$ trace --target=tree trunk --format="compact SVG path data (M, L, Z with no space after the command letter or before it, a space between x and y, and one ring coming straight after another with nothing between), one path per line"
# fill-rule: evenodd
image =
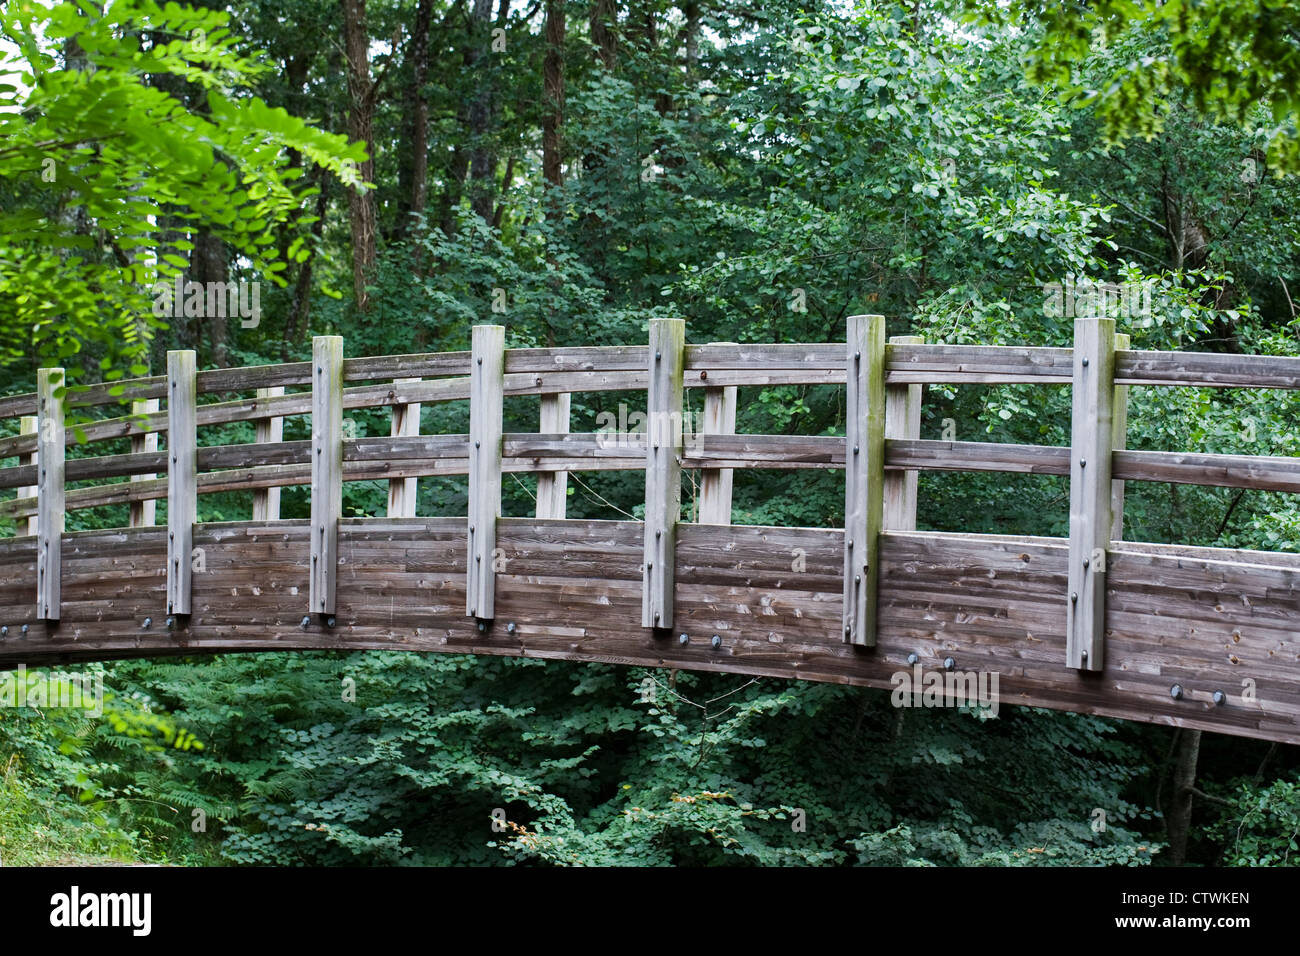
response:
M472 209L489 224L493 216L491 189L494 161L486 142L492 106L492 85L486 77L479 76L476 86L476 93L469 110L470 143L469 174ZM484 48L490 45L491 39L487 26L491 22L492 0L474 0L468 52L466 58L472 71L479 65Z
M565 91L564 76L564 50L566 27L564 0L546 0L545 38L546 42L546 55L543 68L544 90L547 109L543 123L543 175L547 191L552 200L548 207L548 215L555 216L561 212L557 191L563 185L562 136Z
M1190 830L1194 796L1193 791L1195 783L1201 736L1201 731L1180 730L1172 776L1172 804L1166 815L1166 828L1170 847L1169 860L1171 865L1180 866L1186 863L1188 838Z
M615 31L617 24L617 0L594 0L589 15L589 27L592 41L596 47L605 70L613 72L617 63L617 39Z
M412 67L412 80L405 97L407 122L404 134L406 146L399 171L399 194L401 198L393 233L396 240L404 238L410 225L411 213L423 213L426 205L428 174L428 105L423 92L429 69L429 39L432 23L432 0L419 0L414 24L409 57Z
M375 165L372 129L374 105L373 84L370 73L365 0L342 0L349 104L348 133L350 139L364 143L369 157L360 165L359 173L365 183L373 182ZM377 239L376 233L377 213L374 191L363 187L351 187L349 191L349 210L353 255L354 293L358 310L365 311L369 305L366 284L376 261Z
M225 283L229 276L227 257L224 243L204 229L195 235L195 246L191 262L190 279L207 288L209 283ZM217 367L228 367L229 317L218 314L204 315L200 321L206 325L211 348L210 361ZM202 341L204 329L198 329L197 341Z

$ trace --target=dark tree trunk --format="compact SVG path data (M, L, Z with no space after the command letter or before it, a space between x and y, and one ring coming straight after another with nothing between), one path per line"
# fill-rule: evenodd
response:
M1201 731L1180 730L1172 776L1172 800L1170 808L1166 815L1166 828L1170 847L1169 860L1171 865L1180 866L1186 864L1188 839L1194 803L1194 790L1201 737Z
M348 108L348 134L351 140L364 143L369 156L359 169L362 180L368 183L374 181L374 145L372 131L374 104L374 87L370 72L365 0L342 0L347 66ZM353 186L349 191L349 210L353 256L354 292L357 308L363 311L369 306L366 285L376 260L377 240L377 214L374 190Z
M412 80L405 97L406 122L404 132L406 144L399 173L399 189L400 203L392 234L397 239L405 238L410 224L411 213L423 213L426 205L428 174L428 106L423 90L429 72L429 37L432 24L432 0L420 0L417 8L409 54L412 70Z
M563 184L562 135L565 91L564 76L564 49L566 29L564 0L546 0L546 15L545 26L546 54L543 70L546 111L543 123L543 175L548 193L553 197L549 213L553 215L558 211L556 192Z
M492 109L492 90L490 80L480 72L476 85L477 89L469 110L470 145L469 172L471 207L484 221L491 222L493 215L493 199L490 188L495 162L486 141ZM491 39L488 25L491 21L492 0L474 0L469 41L470 48L466 58L472 71L479 66L485 49L490 46Z

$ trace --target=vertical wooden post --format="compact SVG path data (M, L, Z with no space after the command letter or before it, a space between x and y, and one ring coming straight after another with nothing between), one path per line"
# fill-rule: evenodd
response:
M500 514L501 492L502 423L504 388L504 326L476 324L473 328L470 396L470 423L468 519L469 533L467 580L467 614L482 620L491 620L495 614L495 579L494 558L497 522Z
M343 339L339 336L317 336L313 338L312 381L312 446L310 568L309 606L312 613L329 616L336 612L337 541L342 502L342 444Z
M153 527L156 523L156 501L152 499L131 501L129 505L129 527ZM131 453L157 452L158 447L158 433L154 431L131 435ZM132 402L132 414L137 416L148 415L159 411L159 399L154 399ZM135 482L156 480L156 474L131 475L130 481Z
M537 473L536 517L543 519L562 519L566 517L567 503L567 471ZM539 431L543 434L568 434L570 430L571 396L568 392L541 396Z
M868 647L875 646L877 609L878 539L883 517L885 390L884 384L885 318L879 315L861 315L848 318L847 345L845 556L842 630L845 642Z
M65 447L66 441L63 397L57 392L65 387L65 374L62 368L39 369L37 376L38 413L37 434L37 598L38 620L59 621L61 598L61 545L65 516Z
M682 319L651 319L648 351L649 381L647 396L647 453L645 510L642 626L648 628L671 628L674 616L675 543L677 525L680 517L683 388L685 323Z
M23 416L20 420L20 435L38 434L38 416ZM38 485L21 487L17 493L17 498L35 498L38 494ZM37 521L37 514L32 514L26 520L27 529L26 534L34 536L38 534ZM24 456L21 463L25 465L37 465L39 454L35 451L28 455Z
M189 350L167 352L168 401L168 533L167 610L169 615L185 616L191 614L193 530L197 517L196 376L196 352Z
M253 496L252 521L275 521L280 519L281 487L254 489ZM256 420L255 427L255 440L257 444L280 443L283 438L283 417L270 417ZM283 385L257 389L256 396L259 401L284 395L285 391Z
M416 516L418 488L418 478L404 478L390 479L389 484L387 515L391 518L404 518ZM420 435L421 404L392 405L390 436L395 437L412 437ZM419 382L420 378L400 378L393 381L397 385Z
M885 472L883 480L884 495L882 519L882 526L884 530L913 531L916 527L918 471L910 470ZM920 422L923 386L919 384L886 385L885 394L885 440L915 440L920 438ZM911 345L924 344L923 336L893 336L888 341L894 345Z
M1126 449L1126 441L1129 386L1117 384L1114 388L1112 430L1112 449ZM1113 480L1111 484L1111 523L1110 538L1117 541L1123 539L1125 488L1124 480ZM1116 352L1127 350L1130 344L1130 335L1118 333L1114 337L1114 347Z
M1111 505L1111 458L1114 388L1114 320L1107 318L1076 318L1073 357L1068 591L1067 614L1067 664L1073 668L1100 671L1104 665L1105 604L1105 564L1112 526Z
M698 522L704 524L729 525L731 521L733 482L733 470L724 468L704 468L701 473L699 497ZM706 388L700 433L712 435L734 435L736 423L737 387L732 386Z

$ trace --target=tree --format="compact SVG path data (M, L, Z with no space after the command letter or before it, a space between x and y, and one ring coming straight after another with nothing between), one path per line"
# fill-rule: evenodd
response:
M0 360L63 362L85 349L101 351L108 369L119 355L140 374L150 335L161 325L153 314L156 282L167 286L191 264L159 243L163 218L183 226L171 249L192 253L201 234L226 244L252 274L278 282L287 261L304 255L300 238L279 252L270 227L292 215L311 192L298 182L302 170L289 167L288 150L296 150L345 181L356 182L360 149L250 95L247 87L260 68L236 51L225 12L156 5L152 0L119 0L101 12L88 4L50 1L8 5L0 10L0 33L14 49L0 54L0 72L7 80L0 92L0 308ZM196 88L202 109L191 108L150 80L161 74ZM49 46L75 45L87 68L67 70Z

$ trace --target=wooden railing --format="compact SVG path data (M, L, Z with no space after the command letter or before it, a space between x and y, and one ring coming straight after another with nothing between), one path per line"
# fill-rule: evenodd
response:
M414 478L435 475L469 475L468 521L464 533L464 614L484 634L497 616L502 473L537 472L537 525L564 519L568 471L645 470L639 623L648 634L667 633L677 622L681 469L703 469L698 510L703 526L729 526L733 469L844 468L846 483L837 641L861 649L875 648L885 594L881 550L937 538L914 532L917 470L1017 472L1069 476L1069 540L959 537L988 558L1018 544L1067 549L1057 606L1065 623L1060 665L1077 672L1108 671L1108 577L1118 550L1130 569L1175 552L1122 540L1123 482L1137 480L1300 492L1300 459L1125 450L1126 388L1135 385L1300 389L1300 358L1132 351L1108 319L1077 319L1075 348L947 346L902 337L886 343L882 316L851 317L846 344L686 345L681 320L651 320L648 346L506 350L501 327L476 326L470 352L344 359L339 337L317 337L311 362L196 372L193 352L169 352L168 374L64 392L61 369L41 369L37 393L0 398L0 418L23 418L17 433L0 439L0 456L20 463L0 470L0 489L20 489L0 510L35 539L35 582L0 579L0 590L34 586L34 611L23 619L55 637L63 605L62 561L69 548L63 526L65 511L129 503L131 528L151 527L153 501L167 500L165 615L177 634L193 626L197 495L253 490L255 527L299 525L279 520L279 487L309 485L312 512L301 557L308 573L300 602L305 627L334 626L339 604L340 530L364 526L341 516L343 482L388 480L388 520L416 519ZM919 439L921 385L1018 384L1072 385L1071 447L1050 447ZM738 385L839 385L846 388L847 436L734 435ZM573 392L646 391L647 430L632 434L570 433L569 396ZM1181 548L1185 558L1281 572L1293 608L1295 570L1286 556ZM420 405L469 400L469 434L419 435ZM524 394L543 396L538 433L502 433L503 401ZM343 432L344 410L391 408L390 436L351 437ZM197 430L237 422L255 422L257 441L244 445L198 446ZM130 438L132 451L66 459L65 447ZM683 430L684 388L704 389L700 430ZM310 415L311 440L281 441L283 419ZM69 413L130 402L133 413L70 422ZM0 660L16 655L0 634Z

